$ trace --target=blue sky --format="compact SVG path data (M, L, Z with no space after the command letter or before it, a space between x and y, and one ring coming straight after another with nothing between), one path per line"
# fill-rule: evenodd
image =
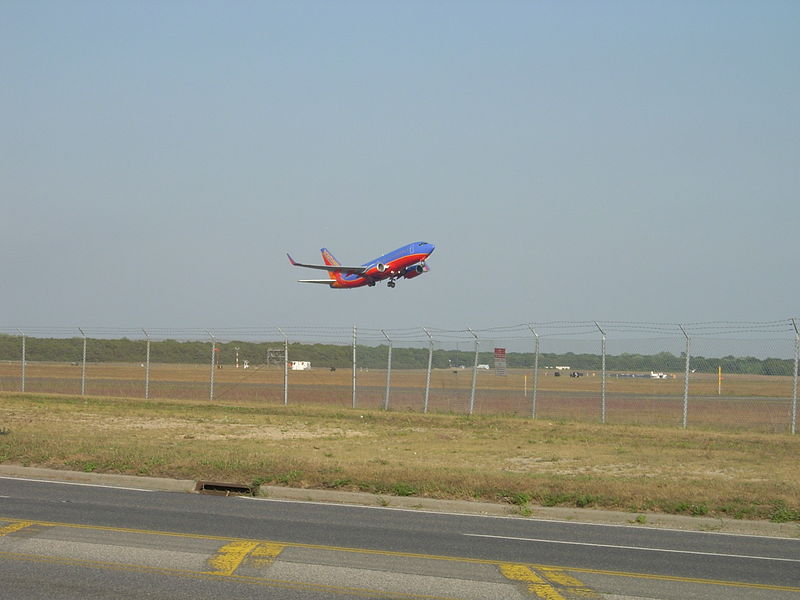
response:
M800 220L800 4L792 1L590 2L308 1L274 2L5 1L0 6L0 152L2 326L218 327L284 325L475 328L535 321L587 319L666 322L781 319L800 315L797 230ZM324 245L344 263L360 263L416 239L436 243L429 274L409 282L348 291L295 283L319 273L289 267L285 252L304 262L316 262Z

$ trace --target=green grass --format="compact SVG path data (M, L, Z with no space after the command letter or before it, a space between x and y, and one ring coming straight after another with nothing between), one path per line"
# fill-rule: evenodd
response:
M365 491L384 497L393 495L465 499L507 503L519 507L520 514L530 514L531 505L613 509L639 513L665 513L785 522L800 520L800 436L770 433L728 432L548 421L518 417L446 415L356 410L320 406L288 407L243 402L211 405L206 401L154 401L10 393L1 393L0 408L0 462L92 472L247 482L297 487Z

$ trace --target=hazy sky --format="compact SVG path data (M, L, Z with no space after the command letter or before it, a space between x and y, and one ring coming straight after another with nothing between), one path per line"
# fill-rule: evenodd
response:
M379 1L1 1L0 6L0 234L1 326L221 327L283 325L474 328L547 320L693 321L782 319L800 315L800 243L800 2L789 1L555 2ZM429 274L396 286L340 290L295 282L320 273L289 267L286 251L302 262L317 262L323 245L345 263L360 263L417 239L436 243Z

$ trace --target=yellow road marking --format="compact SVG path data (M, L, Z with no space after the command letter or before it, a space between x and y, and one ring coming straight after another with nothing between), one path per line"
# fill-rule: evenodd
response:
M207 571L208 574L216 575L229 576L233 574L244 559L258 544L253 542L239 541L234 541L219 548L216 555L209 559L209 564L213 570Z
M262 567L271 565L284 549L284 546L280 544L270 543L261 543L254 549L251 552L248 560L252 560L255 566Z
M800 587L694 578L641 573L613 571L587 568L529 564L528 566L538 569L555 569L577 573L585 573L626 578L702 584L726 587L779 591L800 592ZM218 536L125 528L41 521L25 521L20 519L0 517L0 521L23 525L20 529L30 525L127 533L157 536L165 536L189 539L218 540L227 542L236 541L262 543L264 540L251 540ZM342 547L286 542L275 542L279 545L289 548L302 548L397 557L415 558L473 564L496 565L510 564L504 561L401 552Z
M284 545L266 542L262 543L243 541L234 541L219 548L216 554L209 561L212 570L205 572L212 575L230 576L234 574L237 569L245 559L252 560L255 566L263 567L271 565L283 549Z
M556 591L550 584L525 565L511 564L499 564L500 572L507 578L514 581L520 581L526 583L529 591L542 600L565 600L563 596Z
M585 585L584 583L568 574L559 568L547 567L537 567L538 572L540 573L550 581L561 587L568 595L588 599L599 599L600 595L595 591Z
M34 523L29 521L20 521L3 526L0 526L0 536L15 532L30 526L34 525Z
M800 592L800 587L730 581L695 578L689 577L642 573L613 571L606 570L575 567L568 567L568 570L577 573L585 573L597 575L669 582L711 585L726 587L779 591Z

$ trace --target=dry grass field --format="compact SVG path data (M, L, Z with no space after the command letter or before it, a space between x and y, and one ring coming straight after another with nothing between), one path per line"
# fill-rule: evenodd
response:
M596 507L644 513L657 512L782 521L800 521L800 436L781 433L720 431L644 425L619 425L493 415L421 414L417 411L341 407L328 398L324 378L334 373L311 373L320 383L305 385L319 396L314 403L284 405L258 396L247 399L221 397L218 401L199 400L85 397L32 393L0 392L0 462L74 470L366 491L376 494L488 500L519 505L521 514L529 514L534 505ZM202 388L203 373L187 367L182 375ZM419 376L425 373L406 373L406 385L419 391ZM489 377L483 377L481 391L487 394ZM169 382L179 375L172 369Z
M688 427L787 433L791 428L792 377L725 375L719 395L716 375L695 373L690 376L689 392ZM681 426L683 418L684 373L674 373L666 380L643 378L617 378L613 372L606 377L606 423ZM553 371L539 370L535 415L541 419L597 422L601 421L601 378L598 372L588 372L582 377L554 376ZM478 370L475 414L531 415L533 378L529 370L509 369L507 377L497 377L492 370ZM283 404L283 369L279 367L242 369L228 367L214 370L214 402L262 401L267 405ZM289 371L288 402L292 405L352 406L352 373L350 369L315 369L310 371ZM210 365L152 364L150 372L149 397L167 399L210 399ZM145 391L145 368L139 364L89 363L86 369L86 395L143 398ZM430 377L429 412L465 414L469 408L472 373L470 369L435 369ZM60 363L29 363L26 368L25 392L79 394L81 390L81 365ZM392 372L390 403L391 409L423 411L426 374L424 370L396 370ZM361 408L382 408L385 395L386 371L371 369L357 372L357 406ZM0 363L0 391L20 391L20 363Z

